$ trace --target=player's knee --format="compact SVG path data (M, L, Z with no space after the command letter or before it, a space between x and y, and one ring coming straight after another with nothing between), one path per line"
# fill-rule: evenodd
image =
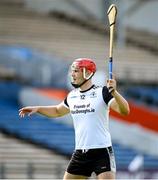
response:
M117 176L115 174L117 173L110 171L106 172L104 172L98 175L97 178L100 179L111 179L115 180L115 176Z

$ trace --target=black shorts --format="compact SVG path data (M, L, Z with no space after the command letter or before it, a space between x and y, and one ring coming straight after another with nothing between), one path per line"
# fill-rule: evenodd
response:
M107 147L109 148L90 149L86 151L82 150L75 150L75 151L72 155L71 159L67 168L67 172L74 175L81 175L85 176L90 177L93 171L96 175L98 175L104 172L111 171L115 172L116 170L115 159L113 149L112 147Z

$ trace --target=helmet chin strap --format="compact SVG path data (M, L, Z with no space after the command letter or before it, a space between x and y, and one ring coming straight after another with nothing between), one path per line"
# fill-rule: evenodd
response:
M86 76L86 70L87 69L83 68L83 75L84 79L88 80L92 77L94 73L92 71L89 76Z
M75 88L79 88L80 87L88 81L90 79L87 79L80 84L75 84L71 82L71 85Z
M74 88L78 88L82 86L84 84L90 79L91 79L94 74L93 72L89 74L91 75L87 76L86 75L86 70L87 69L83 68L83 76L85 80L86 81L84 81L80 84L75 84L71 82L71 84Z

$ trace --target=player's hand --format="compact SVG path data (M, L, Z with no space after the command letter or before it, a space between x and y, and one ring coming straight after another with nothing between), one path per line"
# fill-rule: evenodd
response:
M21 108L19 111L19 116L22 117L23 117L27 114L29 116L33 114L38 112L38 107L33 106L35 107L32 106L29 106L27 107Z
M107 88L108 88L110 93L113 95L113 94L116 90L116 80L114 79L109 79L111 80L107 80Z

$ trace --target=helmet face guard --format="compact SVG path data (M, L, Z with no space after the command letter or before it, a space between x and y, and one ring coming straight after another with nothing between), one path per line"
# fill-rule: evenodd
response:
M82 70L83 74L83 78L86 80L84 81L80 84L78 84L70 83L76 88L77 88L81 86L90 79L91 79L94 74L96 71L96 66L93 60L88 58L80 58L76 59L72 64L71 67L72 71L73 69L77 69Z

